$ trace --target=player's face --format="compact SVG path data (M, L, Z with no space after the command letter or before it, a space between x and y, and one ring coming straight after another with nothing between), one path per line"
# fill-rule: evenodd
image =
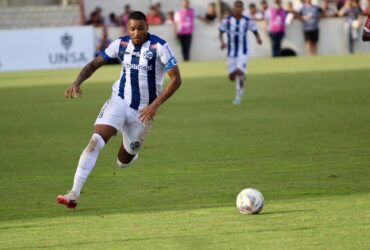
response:
M237 3L235 4L234 5L234 14L237 16L241 16L243 12L244 8L242 7L244 6L238 3Z
M134 45L140 45L146 42L148 34L148 27L147 23L143 20L138 20L130 19L128 22L127 28L131 38Z

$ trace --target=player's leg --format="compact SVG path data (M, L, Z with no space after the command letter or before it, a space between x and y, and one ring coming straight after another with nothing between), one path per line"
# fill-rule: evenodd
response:
M246 76L246 74L247 55L240 55L237 59L237 68L235 72L236 76L235 78L236 80L236 96L233 102L234 105L239 105L244 94L244 89Z
M128 112L127 119L123 127L123 132L122 130L123 137L123 141L118 152L117 159L117 165L122 168L127 167L131 164L138 159L138 153L141 148L150 129L153 121L151 121L146 124L141 123L139 120L139 113L131 108Z
M70 208L74 208L77 206L77 202L84 184L95 165L100 151L105 145L109 140L109 139L117 133L117 130L113 127L106 125L96 125L94 128L94 132L88 144L81 154L74 177L72 190L68 194L64 195L59 195L57 198L59 203L63 204Z
M59 195L57 198L58 202L65 205L70 208L75 208L82 188L86 180L93 169L95 165L101 149L102 149L112 136L116 135L117 131L123 123L124 119L124 113L120 109L120 104L112 100L108 100L103 107L95 123L94 132L87 146L83 151L80 157L74 178L72 190L68 194L64 195Z

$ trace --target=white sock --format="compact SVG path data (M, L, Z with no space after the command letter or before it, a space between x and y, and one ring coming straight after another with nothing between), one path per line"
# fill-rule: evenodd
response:
M79 196L82 188L84 184L90 173L94 167L99 154L99 151L104 147L105 143L102 137L98 134L93 134L93 135L89 143L82 153L80 157L76 172L74 177L74 181L72 191L76 193Z
M244 87L242 87L242 82L244 77L240 76L236 76L236 97L237 99L241 99L241 98L244 94Z

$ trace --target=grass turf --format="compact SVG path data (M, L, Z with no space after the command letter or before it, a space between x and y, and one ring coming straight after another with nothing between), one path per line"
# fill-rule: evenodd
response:
M77 210L72 211L56 204L55 195L66 192L70 188L78 157L90 138L94 119L110 93L111 84L119 74L119 66L108 66L101 69L83 86L84 98L77 100L65 100L61 94L74 79L79 70L43 71L0 74L0 111L2 115L0 126L0 176L2 205L0 209L0 249L23 248L148 249L366 249L370 244L368 233L370 229L370 132L369 128L370 120L370 55L250 60L246 95L241 106L231 106L235 88L225 77L225 62L214 62L181 64L184 85L175 96L160 109L153 128L137 162L132 167L122 170L115 168L115 158L121 137L114 138L102 151L96 167L86 184ZM242 216L235 209L235 199L238 192L245 187L255 187L264 194L266 203L262 214L255 216Z

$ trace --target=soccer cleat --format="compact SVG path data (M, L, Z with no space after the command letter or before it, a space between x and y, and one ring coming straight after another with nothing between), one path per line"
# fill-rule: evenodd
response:
M232 103L234 105L240 105L241 103L241 99L239 98L235 98Z
M59 204L62 204L69 208L73 209L76 208L78 202L78 198L80 198L74 193L76 192L70 191L68 194L64 195L59 195L57 196L57 200Z

